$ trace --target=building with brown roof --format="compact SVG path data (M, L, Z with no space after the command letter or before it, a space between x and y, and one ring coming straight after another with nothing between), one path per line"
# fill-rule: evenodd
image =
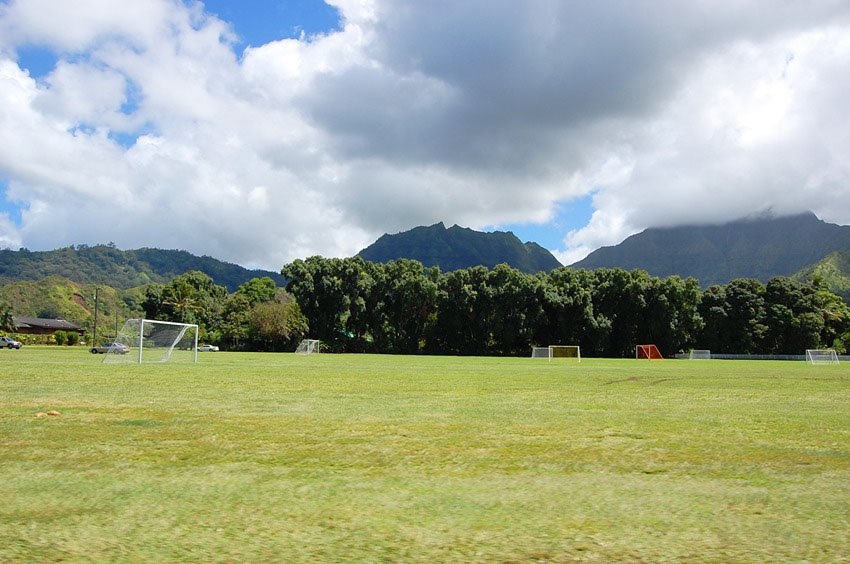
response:
M51 319L24 317L16 317L13 318L15 327L15 332L22 334L45 335L50 335L58 331L74 331L81 335L85 334L85 330L77 325L62 319Z

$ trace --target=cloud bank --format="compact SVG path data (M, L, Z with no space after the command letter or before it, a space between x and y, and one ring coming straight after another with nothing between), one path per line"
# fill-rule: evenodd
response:
M636 1L567 3L555 0L412 3L399 0L331 0L343 19L339 30L320 35L275 41L237 53L234 30L196 3L167 0L109 1L13 0L0 4L0 180L6 184L5 199L22 208L20 219L0 213L0 246L39 248L112 241L124 248L147 246L180 248L248 265L279 269L285 262L311 254L346 257L383 234L441 221L473 227L551 220L557 208L591 195L595 212L588 224L566 233L558 257L569 263L646 227L725 221L768 210L781 214L809 210L830 221L850 224L850 129L845 120L850 98L850 4L826 0L805 3ZM27 68L25 53L34 47L52 54L51 71L38 77Z

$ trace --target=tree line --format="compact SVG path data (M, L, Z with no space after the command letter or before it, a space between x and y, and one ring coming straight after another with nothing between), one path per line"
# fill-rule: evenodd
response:
M294 349L296 343L308 330L306 318L302 315L295 301L269 277L253 278L244 283L233 293L229 294L224 286L218 285L207 275L199 271L192 271L176 277L166 285L155 284L148 286L140 306L146 318L166 321L199 324L200 339L234 350L288 351Z
M698 348L718 353L763 354L802 354L806 348L835 348L842 354L850 344L850 308L816 278L807 284L784 277L773 278L766 284L754 279L741 279L702 290L695 278L656 278L641 270L627 271L620 269L575 270L564 267L547 273L525 274L504 264L493 268L475 267L443 273L436 267L427 268L417 261L402 259L383 264L367 262L358 257L344 259L315 257L288 263L281 271L288 281L286 288L305 320L301 328L333 351L410 354L527 355L533 345L578 344L586 356L631 357L636 344L656 344L665 356Z
M818 279L804 284L782 276L765 283L752 279L741 279L702 290L695 278L656 278L643 271L615 269L579 270L559 268L547 273L525 274L504 264L491 269L481 266L446 272L408 259L375 264L358 258L310 258L289 263L281 270L288 282L284 290L268 277L250 279L231 294L199 270L185 273L164 284L149 284L138 306L147 318L200 324L202 339L231 350L293 351L301 337L320 339L326 351L375 353L526 356L533 345L578 344L586 356L632 357L637 344L656 344L665 356L697 348L719 353L760 354L801 354L806 348L833 348L844 354L850 345L850 308Z

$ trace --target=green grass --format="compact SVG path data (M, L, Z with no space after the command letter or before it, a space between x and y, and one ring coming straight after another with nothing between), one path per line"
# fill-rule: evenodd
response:
M195 365L104 365L82 349L26 348L0 352L0 562L65 560L362 561L567 561L571 560L840 561L850 552L850 366L811 367L801 362L583 360L581 365L528 359L208 353ZM36 411L59 410L62 416L35 418Z

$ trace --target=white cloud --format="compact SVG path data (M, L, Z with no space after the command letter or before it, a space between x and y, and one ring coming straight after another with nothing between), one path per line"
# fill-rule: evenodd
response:
M245 264L277 268L297 256L353 254L383 233L441 221L475 227L549 219L557 204L593 194L594 213L588 225L567 234L559 257L569 262L646 227L732 219L769 208L779 213L811 209L830 221L850 223L850 135L842 120L850 94L850 6L830 1L776 6L765 1L702 3L566 3L555 0L410 3L397 0L332 0L343 16L344 28L326 35L276 41L234 53L229 25L204 13L202 4L166 0L61 2L57 0L17 0L0 6L0 178L8 183L7 198L24 205L21 226L0 220L0 245L51 248L65 244L113 241L123 247L177 247ZM29 45L47 47L60 58L55 70L36 81L18 66L17 51Z
M633 157L635 167L625 178L603 184L594 204L597 210L588 226L568 235L566 242L572 258L601 245L612 244L645 227L726 221L765 211L783 214L812 210L822 218L839 223L850 223L850 165L845 157L850 149L850 130L837 118L850 101L850 45L846 28L827 28L815 31L784 35L758 45L739 41L707 58L672 98L665 109L653 117L632 126L622 149Z

